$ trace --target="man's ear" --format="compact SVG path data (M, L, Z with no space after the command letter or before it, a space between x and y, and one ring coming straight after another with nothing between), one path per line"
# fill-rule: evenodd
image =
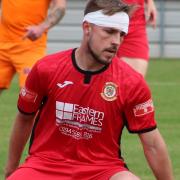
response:
M124 39L124 36L121 36L120 39L120 43L122 43Z
M90 22L89 24L86 20L84 23L83 21L83 29L85 34L88 35L89 35L90 31L91 33L91 29Z

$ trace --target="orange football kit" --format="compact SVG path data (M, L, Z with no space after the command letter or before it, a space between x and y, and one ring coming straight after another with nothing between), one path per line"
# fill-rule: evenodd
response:
M37 25L44 21L45 17L46 18L50 0L34 0L36 1L28 0L2 0L1 3L0 31L0 88L8 88L13 77L16 72L18 73L19 77L19 86L22 87L29 72L36 61L46 54L46 44L47 38L45 32L37 41L32 41L27 38L23 38L27 32L26 28L31 25Z

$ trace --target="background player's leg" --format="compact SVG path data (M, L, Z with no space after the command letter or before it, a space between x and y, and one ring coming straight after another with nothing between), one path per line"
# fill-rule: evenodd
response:
M148 66L148 61L143 59L137 58L132 58L122 57L122 60L126 62L128 64L134 69L138 72L144 76L142 77L145 77L147 72Z
M0 96L2 93L2 91L9 88L10 84L15 72L15 70L12 66L10 62L5 61L1 59L0 60Z
M40 45L34 46L36 45L30 46L29 44L29 47L24 46L26 47L21 46L21 52L18 52L14 53L14 65L19 76L19 86L20 88L24 86L25 82L26 79L30 71L35 63L44 56L45 56L46 47L44 46L38 46Z

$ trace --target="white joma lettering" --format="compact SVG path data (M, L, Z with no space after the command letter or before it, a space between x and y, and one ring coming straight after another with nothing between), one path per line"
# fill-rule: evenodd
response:
M57 83L57 86L60 88L64 88L66 86L73 84L73 82L71 81L65 81L62 83Z

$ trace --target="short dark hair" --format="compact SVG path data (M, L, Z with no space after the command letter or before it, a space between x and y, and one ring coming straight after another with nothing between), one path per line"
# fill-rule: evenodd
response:
M128 14L130 16L134 10L135 9L135 5L131 5L127 4L120 0L89 0L86 6L84 11L84 15L86 15L88 13L100 10L102 10L104 14L108 15L112 15L118 12L124 12Z

